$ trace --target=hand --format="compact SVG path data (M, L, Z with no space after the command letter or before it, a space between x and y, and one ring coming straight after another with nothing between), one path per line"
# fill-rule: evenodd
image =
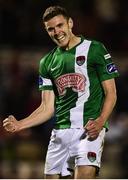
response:
M19 124L19 120L18 122L15 117L11 115L9 117L4 120L3 121L3 126L6 131L14 133L12 132L16 132L19 131L19 126L20 128Z
M85 127L84 127L86 131L89 138L87 139L91 140L91 141L96 139L99 135L99 134L103 127L103 123L102 125L101 122L100 123L99 118L95 119L97 120L89 120Z

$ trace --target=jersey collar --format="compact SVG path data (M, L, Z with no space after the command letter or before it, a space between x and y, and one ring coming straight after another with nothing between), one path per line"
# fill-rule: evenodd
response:
M79 43L70 49L68 50L66 50L60 47L57 48L57 51L61 53L64 52L69 52L73 50L78 46L85 40L84 36L80 35L78 36L82 38L81 39L80 43Z

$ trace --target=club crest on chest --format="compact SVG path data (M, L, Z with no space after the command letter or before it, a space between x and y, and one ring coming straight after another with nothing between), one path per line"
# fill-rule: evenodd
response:
M77 66L78 65L80 66L84 64L86 59L85 56L77 56L76 59Z

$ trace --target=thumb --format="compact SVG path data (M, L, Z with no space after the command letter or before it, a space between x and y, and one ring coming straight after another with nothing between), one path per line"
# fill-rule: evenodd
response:
M87 127L93 124L94 121L93 120L89 120L86 125L86 127Z
M14 119L14 116L13 115L9 115L8 118L10 119Z
M94 121L93 120L89 120L85 126L84 128L88 131L92 126L94 123Z

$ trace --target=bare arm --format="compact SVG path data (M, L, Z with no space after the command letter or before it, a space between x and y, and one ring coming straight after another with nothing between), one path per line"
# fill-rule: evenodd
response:
M99 133L103 127L106 121L110 115L111 114L116 102L117 97L116 93L115 80L113 79L109 79L111 80L106 80L102 82L103 90L104 88L105 98L104 102L100 116L94 121L92 121L90 120L87 124L85 128L88 130L89 135L93 137L97 137Z
M103 81L102 84L105 94L105 99L101 114L99 118L100 118L99 121L103 126L105 122L109 117L112 112L113 109L116 103L117 97L116 92L115 81L114 79L110 79L110 80Z
M54 92L49 90L45 90L47 91L42 92L42 100L40 106L31 114L27 117L19 121L18 122L14 116L10 116L3 121L3 125L6 130L12 132L20 131L20 130L35 126L43 123L50 119L53 115L54 111Z

